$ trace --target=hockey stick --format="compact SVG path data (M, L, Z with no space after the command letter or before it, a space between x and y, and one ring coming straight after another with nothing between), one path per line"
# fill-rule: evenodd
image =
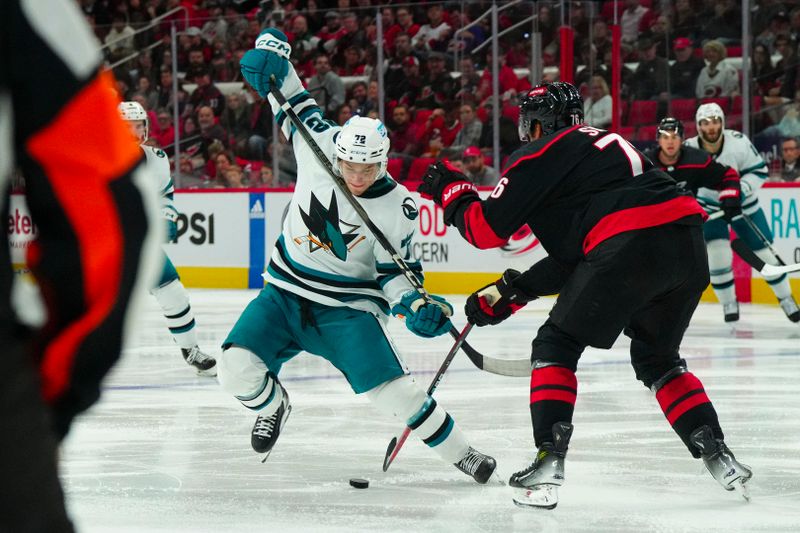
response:
M737 238L731 242L731 248L749 265L765 276L777 276L783 274L800 271L800 264L785 264L778 266L765 263L762 259L757 256L741 239Z
M749 216L742 213L741 217L743 218L750 228L756 235L759 239L769 250L780 264L780 266L785 266L788 264L783 261L777 251L772 245L769 240L766 236L758 227L752 220Z
M458 351L461 347L473 326L474 325L468 322L458 336L454 344L448 353L427 390L427 395L431 396L439 384L444 374ZM399 438L394 436L388 446L383 464L383 471L386 472L391 464L394 460L411 432L411 428L406 426Z
M270 86L270 92L315 155L318 161L325 169L347 201L356 212L381 245L391 256L392 260L412 286L422 297L427 304L436 304L429 294L424 288L422 284L378 227L371 220L367 213L348 188L343 178L335 172L330 161L320 148L277 86L273 77ZM462 342L462 348L472 363L480 369L496 374L517 377L526 377L530 375L530 359L508 360L499 360L485 356L473 348L468 343ZM459 331L451 324L449 332L454 339L459 339Z

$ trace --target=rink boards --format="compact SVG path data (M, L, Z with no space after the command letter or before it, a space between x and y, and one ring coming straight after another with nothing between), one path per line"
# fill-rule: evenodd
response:
M207 190L175 192L175 203L180 212L177 242L165 244L165 248L187 286L207 288L256 288L264 285L261 275L280 230L282 218L291 198L291 191L238 190L234 191ZM442 219L442 210L431 202L422 199L415 193L410 193L418 207L418 229L412 253L425 264L425 286L434 293L465 294L493 280L506 268L525 269L546 255L535 238L526 228L514 235L503 249L477 250L466 243L454 228L445 226ZM800 262L800 186L769 184L760 191L761 202L775 236L775 246L786 262ZM13 262L18 270L24 269L24 254L28 244L36 235L37 229L31 220L21 196L13 195L9 211L8 228ZM773 302L775 298L762 279L753 276L750 268L736 258L737 293L740 301ZM795 276L792 281L795 292L800 288L800 277ZM709 288L704 297L714 299Z

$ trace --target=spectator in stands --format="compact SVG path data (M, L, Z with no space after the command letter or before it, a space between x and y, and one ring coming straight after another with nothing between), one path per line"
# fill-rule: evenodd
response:
M416 102L416 108L426 108L431 109L442 106L445 102L453 98L456 92L456 83L446 68L446 57L443 53L435 51L428 52L427 61L428 72L422 83L422 87L420 95Z
M595 75L606 75L611 73L606 71L606 67L598 61L597 51L593 44L586 41L580 47L580 53L579 70L576 71L573 84L578 88L581 94L585 94L585 89L588 87L591 77Z
M342 77L364 76L365 66L362 56L362 49L355 45L349 45L344 51L344 62L342 66L337 69L337 74Z
M132 79L139 79L142 75L150 79L151 85L155 85L157 70L154 65L150 51L144 50L139 53L136 59L135 67L129 73Z
M158 103L158 93L151 85L151 81L146 75L138 76L136 87L136 92L144 96L147 103L147 109L153 109L157 107Z
M293 35L292 48L292 60L299 65L303 65L311 61L319 43L319 39L309 30L307 18L302 15L298 15L292 20L291 27L291 34Z
M452 31L451 26L444 21L443 14L443 7L439 4L430 4L427 9L428 23L421 26L416 34L412 37L412 44L414 48L423 51L437 51L442 52L446 50Z
M474 62L470 57L465 57L460 60L459 65L460 75L458 79L458 90L455 95L455 99L463 103L470 103L473 107L473 111L479 102L477 94L480 83L480 76L477 74Z
M204 162L208 160L208 147L213 141L218 140L227 148L227 136L224 129L216 122L213 108L208 105L201 105L197 110L197 119L201 141L201 150Z
M790 24L790 19L785 11L781 10L774 13L768 26L756 36L755 42L766 46L771 53L777 51L774 45L778 35L789 35L791 29ZM739 24L739 36L741 38L741 27ZM741 16L739 12L739 17Z
M608 24L603 18L599 18L594 21L592 28L592 42L597 52L597 57L601 58L605 56L606 52L611 50L612 42L611 35L608 28Z
M151 128L151 136L156 143L158 147L166 151L170 155L173 150L172 144L174 143L175 135L175 130L173 122L173 118L168 109L164 108L159 108L156 112L156 121Z
M348 100L348 104L353 114L361 116L366 116L369 110L367 107L367 94L368 90L366 82L361 81L356 81L351 87L349 92L351 96Z
M353 115L353 111L350 105L346 103L344 103L337 108L335 112L335 121L338 125L343 126Z
M336 73L332 71L329 58L327 54L319 54L315 60L315 73L308 82L307 89L322 109L327 116L334 116L335 111L345 102L345 90L344 85L341 79Z
M499 130L499 141L501 158L501 162L518 148L521 144L518 129L516 122L502 114L499 118L500 127ZM479 148L493 150L493 122L490 118L483 126L481 139Z
M782 160L780 180L786 182L800 182L800 164L798 164L798 158L800 158L800 139L797 137L788 137L783 139L782 144Z
M479 144L483 128L483 124L477 117L475 107L472 103L461 103L459 108L461 128L456 135L455 139L450 147L450 152L460 152L471 146Z
M203 50L199 47L195 47L188 51L188 62L185 73L184 81L188 83L197 83L196 78L200 73L205 72L207 68L204 57Z
M621 37L622 41L630 44L636 43L639 38L640 28L649 26L647 23L652 16L650 9L642 5L643 0L624 0L625 8L620 18L621 28Z
M497 171L492 167L486 166L484 157L480 149L476 146L469 146L463 152L462 157L464 173L471 182L478 186L488 186L493 187L497 184L499 177Z
M498 52L499 88L501 95L508 94L511 90L516 91L519 81L513 69L506 64L506 51L504 47L500 46ZM491 47L487 47L485 56L486 60L486 67L482 75L477 97L482 101L492 95L493 86L492 85L492 52Z
M699 73L705 65L702 59L694 55L694 51L691 40L686 37L678 37L673 42L673 46L675 61L670 68L670 80L672 96L676 98L695 98L696 82Z
M111 28L109 32L106 36L104 42L107 47L110 54L115 58L121 58L133 52L134 50L134 37L135 31L127 23L126 18L121 14L117 13L113 15Z
M739 94L739 80L737 70L727 64L724 60L727 54L725 46L718 41L712 40L705 43L703 47L703 53L708 65L701 70L698 76L695 93L698 98L710 98L734 96Z
M262 99L252 87L248 84L244 84L250 97L252 104L247 105L247 113L249 117L249 131L250 135L247 139L247 145L246 158L263 162L270 160L270 145L272 141L273 129L274 122L270 105L266 99Z
M208 18L201 30L203 36L206 41L211 42L218 38L226 39L228 32L228 23L223 16L223 9L219 2L215 1L210 1L205 3L208 10Z
M414 22L413 14L409 7L402 6L398 8L396 13L397 17L397 23L401 31L409 36L410 39L414 37L418 32L420 28L420 25Z
M394 57L398 58L401 62L405 58L410 56L412 57L416 57L413 53L413 48L411 44L411 37L409 33L401 32L396 35L394 43L395 45Z
M767 46L763 44L757 44L753 47L752 56L752 63L751 74L754 89L753 94L757 96L778 95L780 91L780 85L779 81L781 73L774 66Z
M408 107L401 105L396 105L392 113L392 121L389 135L391 143L391 147L392 152L389 157L398 157L398 155L418 156L420 152L418 142L419 134L417 126L411 122L411 116Z
M702 29L703 37L717 40L725 45L740 44L742 33L741 22L741 3L734 0L714 0L713 9L705 19L706 23ZM779 26L783 32L788 31L789 21L787 14L781 11L782 21Z
M612 99L610 95L608 86L605 80L602 76L596 75L591 77L589 84L589 96L584 103L584 111L585 123L591 126L602 129L608 129L612 121Z
M778 87L770 90L769 95L790 98L792 97L796 86L798 69L797 62L797 54L794 45L786 34L782 34L777 36L774 43L776 51L782 56L776 65L776 70L780 73L780 77L778 81Z
M325 25L317 35L321 42L323 48L329 55L334 53L340 39L346 35L346 30L342 27L340 15L338 11L328 11L325 15Z
M238 165L230 165L223 173L223 183L226 188L244 188L248 186L245 180L243 169Z
M633 87L635 99L646 100L658 99L666 102L669 98L669 77L670 65L666 59L656 55L656 44L648 38L642 38L638 43L639 63L634 73Z
M414 55L406 57L403 61L403 70L405 77L401 82L397 90L400 95L398 102L410 107L415 107L418 98L422 90L423 79L420 73L420 65L419 61Z
M220 116L220 124L226 131L228 135L230 145L234 147L237 154L247 154L247 141L251 134L250 127L250 118L244 97L241 92L233 92L226 96L226 105L224 110Z
M278 183L275 183L273 171L271 167L267 165L262 165L259 170L259 177L258 181L255 185L265 188L269 188L278 187Z
M225 109L225 97L216 85L212 82L209 69L205 68L197 71L195 78L197 86L190 98L190 103L194 109L198 109L200 106L207 105L213 110L215 116L219 117Z
M360 50L364 50L369 47L374 39L370 39L366 30L360 27L358 16L353 12L346 12L342 18L342 26L345 32L343 36L339 38L337 45L337 55L341 62L344 62L343 54L349 47L354 46Z
M673 34L669 17L665 15L660 15L653 18L649 26L645 31L641 33L641 36L650 38L656 45L656 55L669 59L674 59L670 42L669 36Z

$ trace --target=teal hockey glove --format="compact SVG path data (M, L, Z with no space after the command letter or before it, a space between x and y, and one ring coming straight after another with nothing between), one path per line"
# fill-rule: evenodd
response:
M291 47L287 41L286 35L274 28L268 28L263 30L257 39L254 49L247 51L240 62L240 67L243 77L259 94L262 98L267 96L270 90L271 78L274 76L277 87L280 88L289 71L289 60L291 52Z
M417 291L412 290L405 293L399 302L392 309L392 315L405 318L407 328L415 334L425 338L430 338L442 335L449 332L451 326L448 318L454 312L452 307L444 298L434 295L430 297L436 302L432 304L426 304L421 294Z

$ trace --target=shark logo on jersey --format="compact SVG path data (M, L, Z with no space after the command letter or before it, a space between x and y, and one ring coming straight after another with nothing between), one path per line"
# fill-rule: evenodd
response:
M309 245L309 252L314 252L321 249L343 261L347 259L347 252L364 239L364 236L359 236L356 232L360 226L347 223L339 220L338 207L334 193L332 191L330 202L327 209L312 192L308 214L300 208L300 213L305 224L309 231L307 236L294 239L297 244L307 241ZM347 230L345 234L340 227L345 226Z

